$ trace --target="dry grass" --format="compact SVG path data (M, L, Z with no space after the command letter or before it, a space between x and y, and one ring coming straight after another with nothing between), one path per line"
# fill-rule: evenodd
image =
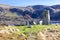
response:
M28 28L27 26L23 26L15 27L17 26L12 27L0 26L0 40L30 40L30 32L32 35L32 40L60 40L60 25L33 25L33 28ZM3 33L2 31L3 29ZM16 30L17 29L19 30Z

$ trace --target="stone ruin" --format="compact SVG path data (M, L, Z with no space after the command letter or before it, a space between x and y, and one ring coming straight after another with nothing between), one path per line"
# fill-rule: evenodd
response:
M42 13L43 19L42 20L43 22L42 23L43 25L47 25L51 23L49 23L50 21L50 15L49 10L44 10L43 15Z

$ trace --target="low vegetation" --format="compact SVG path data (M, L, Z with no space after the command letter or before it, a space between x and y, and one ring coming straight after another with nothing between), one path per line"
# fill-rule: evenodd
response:
M27 26L14 26L10 27L9 25L9 27L5 26L0 26L0 40L60 40L60 25L33 25L33 27L31 28Z

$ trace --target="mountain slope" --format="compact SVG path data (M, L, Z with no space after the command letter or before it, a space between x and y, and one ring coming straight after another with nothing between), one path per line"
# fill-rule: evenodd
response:
M24 7L17 7L5 5L0 4L0 16L2 14L3 15L7 15L11 13L12 15L16 15L20 17L20 15L25 16L26 14L30 16L32 18L38 18L42 19L42 13L45 9L50 11L51 19L52 20L60 20L60 5L47 6L41 5L30 6Z

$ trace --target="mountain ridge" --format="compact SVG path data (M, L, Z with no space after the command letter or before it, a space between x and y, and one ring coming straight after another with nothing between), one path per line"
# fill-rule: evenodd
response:
M36 19L38 18L42 19L42 14L45 9L49 10L50 11L51 19L52 20L60 20L60 5L47 6L43 5L36 5L32 6L22 7L12 6L4 5L0 4L0 12L7 13L5 14L9 13L13 14L14 13L16 15L21 16L19 15L25 16L27 14L32 18L36 18Z

